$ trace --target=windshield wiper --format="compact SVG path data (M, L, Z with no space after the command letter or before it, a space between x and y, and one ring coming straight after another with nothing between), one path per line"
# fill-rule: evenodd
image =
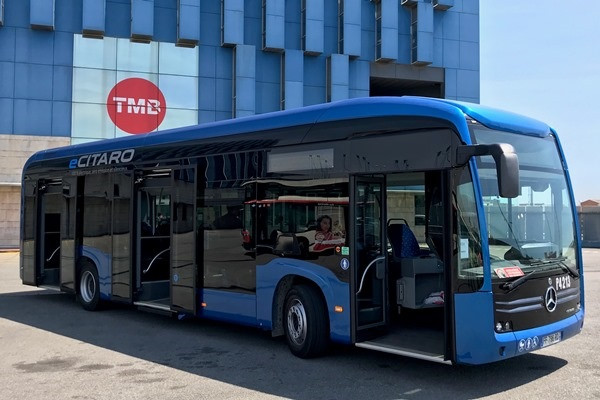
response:
M562 269L567 272L573 277L577 278L579 275L578 271L570 266L564 262L565 258L560 258L553 260L535 260L531 262L528 266L533 267L553 267L558 266Z
M578 271L562 261L560 261L559 264L562 268L568 272L571 276L577 278L579 277L579 273Z
M503 289L508 290L508 292L510 292L528 280L532 278L532 277L537 271L536 272L535 270L530 272L526 275L524 275L513 281L503 283L500 287Z

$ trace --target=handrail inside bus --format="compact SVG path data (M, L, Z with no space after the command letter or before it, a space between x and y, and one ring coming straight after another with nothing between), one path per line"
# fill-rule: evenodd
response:
M372 260L365 269L365 270L361 278L361 279L358 291L357 290L356 295L360 294L360 293L362 290L363 285L366 274L372 265L379 261L384 260L385 260L385 256L381 256Z
M156 255L151 261L148 266L143 272L143 274L146 274L148 272L155 261L159 256L168 251L170 251L170 247L164 250L163 250Z
M46 262L49 262L60 249L60 246L56 248L52 253L49 258L46 259Z

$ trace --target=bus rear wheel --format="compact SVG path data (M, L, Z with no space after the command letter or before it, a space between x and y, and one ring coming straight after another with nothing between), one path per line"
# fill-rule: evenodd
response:
M325 306L320 295L315 288L305 285L298 285L291 288L286 297L283 320L285 333L288 345L292 353L301 358L310 358L318 356L325 352L328 342L328 319Z
M99 309L100 301L99 279L97 271L94 265L87 263L80 269L79 282L78 299L83 308L89 311L93 311Z

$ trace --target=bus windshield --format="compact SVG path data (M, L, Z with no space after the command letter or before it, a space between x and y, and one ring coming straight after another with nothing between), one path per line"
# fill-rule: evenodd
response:
M471 127L477 144L504 143L511 144L515 149L519 159L520 193L515 199L499 197L496 167L491 156L478 157L477 161L482 190L485 219L487 224L492 280L510 280L532 272L553 271L567 272L577 277L576 241L572 206L567 183L555 139L552 135L544 138L523 135L488 129L473 123Z

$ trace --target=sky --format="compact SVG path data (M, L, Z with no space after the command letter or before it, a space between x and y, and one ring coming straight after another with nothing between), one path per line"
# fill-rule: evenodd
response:
M501 108L532 117L545 122L557 131L564 151L574 190L576 204L588 199L600 199L600 1L566 0L536 0L518 1L480 0L480 104Z

